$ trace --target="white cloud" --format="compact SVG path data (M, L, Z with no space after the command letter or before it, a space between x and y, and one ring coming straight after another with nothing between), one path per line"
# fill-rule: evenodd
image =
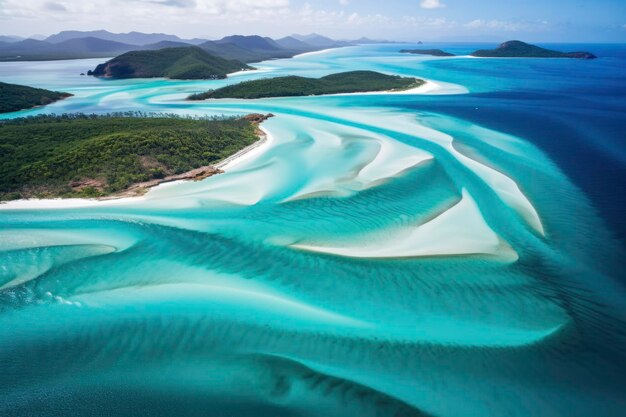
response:
M159 5L175 7L184 8L191 8L195 6L196 2L193 0L141 0L143 1L154 4Z
M132 31L173 33L183 37L201 37L213 39L232 34L260 34L270 36L284 36L291 33L317 32L336 38L355 38L363 36L397 39L433 38L451 33L489 33L507 31L538 31L553 27L546 22L538 21L473 20L469 22L459 22L441 17L429 17L416 15L396 16L382 12L378 13L351 12L335 3L335 7L320 8L319 3L311 1L302 5L290 0L102 0L95 2L80 0L0 0L0 26L5 33L28 36L35 26L37 31L49 34L64 30L85 30L104 29L114 32L125 32ZM427 0L429 7L443 6L442 2Z
M502 31L516 31L525 30L529 31L545 29L549 27L550 23L544 20L538 21L514 21L492 20L487 20L477 19L464 24L465 27L469 29L484 29Z
M390 17L380 14L375 14L361 15L357 13L353 13L347 17L347 23L353 25L387 25L394 21Z
M43 5L45 9L53 12L66 12L68 11L66 7L63 4L55 2L47 2Z
M420 3L420 7L426 9L435 9L445 7L445 4L441 3L441 1L439 0L422 0Z
M429 18L409 16L405 16L402 20L404 24L410 27L424 29L424 28L431 29L445 29L454 28L458 26L457 22L453 20L449 20L445 18Z
M339 4L343 6L345 6L349 5L349 0L339 0Z

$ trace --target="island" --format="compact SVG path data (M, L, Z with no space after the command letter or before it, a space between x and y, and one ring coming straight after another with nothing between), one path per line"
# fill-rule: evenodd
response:
M398 52L403 53L416 54L425 55L429 55L433 56L446 57L455 56L455 55L444 51L440 49L403 49Z
M44 115L0 121L0 201L28 198L129 196L140 195L150 187L163 182L185 179L202 179L221 172L216 163L256 145L263 137L258 125L269 116L255 114L244 117L218 118L214 117L190 118L172 115L149 116L141 113L117 113L102 116L78 114L58 115Z
M235 98L248 99L278 97L303 96L349 93L387 91L398 91L412 89L422 85L426 82L417 78L388 75L372 71L352 71L333 74L319 78L311 78L296 76L287 76L247 81L213 90L188 96L188 100L202 100L212 98Z
M190 47L182 47L166 48L158 50L142 50L128 52L97 66L94 70L87 73L92 76L110 78L146 78L163 77L173 79L223 79L230 73L253 68L237 60L221 58L210 54L198 47L192 46Z
M25 86L0 82L0 113L13 112L50 104L56 101L72 96L72 94Z
M484 50L478 50L469 55L476 57L488 57L511 58L516 58L520 57L527 58L566 58L589 59L594 59L598 57L589 52L561 52L543 48L520 41L513 40L502 43L496 49Z

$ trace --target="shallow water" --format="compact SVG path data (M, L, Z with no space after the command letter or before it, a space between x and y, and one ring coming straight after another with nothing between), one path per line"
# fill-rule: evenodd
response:
M258 64L259 70L220 81L100 80L78 75L95 66L98 60L0 64L0 80L71 92L76 96L45 108L10 114L6 118L46 112L102 112L134 110L202 115L271 112L277 116L263 123L272 139L258 154L207 180L156 187L142 200L64 209L1 210L0 219L0 415L41 415L388 416L392 415L473 416L619 416L626 405L622 390L626 383L626 294L624 290L624 207L626 59L622 47L585 45L585 49L600 48L598 61L548 60L435 59L397 54L398 45L354 47ZM426 77L442 84L436 95L371 95L184 102L187 94L246 79L289 74L316 76L355 68ZM470 45L442 45L459 54L476 48Z

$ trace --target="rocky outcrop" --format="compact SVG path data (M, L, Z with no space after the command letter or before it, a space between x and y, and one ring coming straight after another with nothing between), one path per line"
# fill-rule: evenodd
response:
M98 191L103 191L106 185L104 181L93 179L81 179L83 180L74 181L70 182L69 186L74 191L82 191L88 188L92 188Z
M199 181L204 179L225 172L220 169L213 166L205 166L180 174L172 175L159 179L154 179L149 181L133 184L125 190L119 193L103 198L101 199L114 199L122 197L130 197L144 195L149 189L158 185L164 183L182 180L188 180Z
M252 113L247 115L242 118L254 124L259 124L268 119L275 116L271 113L265 114L256 113Z

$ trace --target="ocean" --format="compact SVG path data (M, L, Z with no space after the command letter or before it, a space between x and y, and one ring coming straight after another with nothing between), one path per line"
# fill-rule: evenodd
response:
M0 63L0 80L68 92L75 96L42 108L1 115L8 118L46 113L134 111L191 115L236 115L257 112L276 115L264 123L269 141L224 173L201 181L162 185L139 199L63 207L59 202L32 207L0 206L0 414L8 416L376 416L622 416L626 405L623 389L626 384L626 189L626 45L547 45L558 50L590 50L599 60L439 58L398 53L402 48L440 48L463 56L485 44L384 45L355 46L254 64L259 69L216 81L102 80L80 75L103 60ZM241 100L184 101L187 95L239 81L284 75L320 76L348 70L371 70L431 80L423 94L369 94Z

